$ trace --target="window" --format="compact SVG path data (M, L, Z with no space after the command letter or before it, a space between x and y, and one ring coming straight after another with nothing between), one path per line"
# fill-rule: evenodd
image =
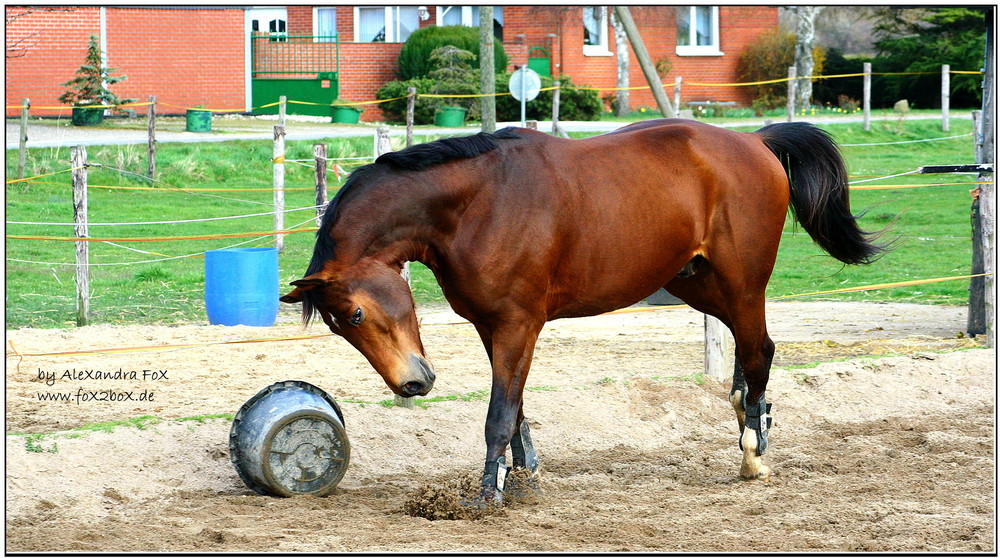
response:
M437 26L460 25L474 27L479 27L479 6L438 6L436 12L436 22ZM503 6L493 6L494 30L494 34L496 38L502 41L503 37Z
M380 6L376 7L355 7L355 41L360 42L405 42L409 35L419 27L418 6Z
M719 23L718 6L682 6L677 8L677 41L676 54L683 56L721 56L719 36Z
M250 12L250 29L254 32L264 32L269 34L272 41L285 41L287 36L287 15L285 9L252 9Z
M607 8L602 6L594 7L583 7L583 33L584 37L583 46L583 54L589 56L609 56L612 54L609 50L608 45L608 13Z
M335 42L337 33L336 22L336 8L314 8L313 21L313 33L315 42Z

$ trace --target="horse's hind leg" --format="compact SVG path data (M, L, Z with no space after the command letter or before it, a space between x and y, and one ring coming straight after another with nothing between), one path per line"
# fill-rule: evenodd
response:
M685 277L672 280L667 287L669 291L682 299L695 309L717 317L733 332L736 343L736 361L730 398L740 429L739 447L743 452L740 476L747 479L766 479L770 473L761 456L767 448L767 430L770 425L767 404L764 397L775 347L767 333L764 318L764 305L763 292L753 298L726 296L716 273L706 270L689 278Z
M770 406L766 401L765 392L774 351L774 343L767 334L764 322L763 299L758 310L737 311L733 327L736 344L736 355L737 365L734 374L734 385L729 397L741 426L740 446L743 456L740 474L745 479L766 479L771 472L760 457L767 450Z

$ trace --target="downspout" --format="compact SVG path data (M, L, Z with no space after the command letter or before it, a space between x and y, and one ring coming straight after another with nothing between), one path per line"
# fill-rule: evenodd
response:
M102 54L101 58L102 64L102 74L106 71L109 66L108 58L107 31L107 16L106 7L99 7L99 41L100 49ZM107 89L109 84L104 80L102 80L102 88ZM107 114L106 109L103 113Z
M252 42L251 23L251 13L249 9L244 8L244 35L245 39L244 46L244 62L245 84L245 108L248 113L252 111L252 61L251 46Z
M105 68L107 67L107 16L106 7L99 7L99 23L100 47L105 56L103 57Z
M563 59L564 45L563 21L565 13L562 9L557 12L558 23L557 26L558 31L559 49L559 64L557 78L561 78L564 73Z

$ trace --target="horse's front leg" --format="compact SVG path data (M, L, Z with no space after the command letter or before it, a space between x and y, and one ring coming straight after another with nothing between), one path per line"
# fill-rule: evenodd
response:
M522 430L523 416L522 410L523 392L538 335L544 322L522 318L508 321L504 325L493 329L491 334L493 379L490 402L485 426L486 456L481 495L485 501L502 501L507 467L503 457L507 447L516 435L517 439L511 446L516 465L537 469L537 459L531 446L526 427Z

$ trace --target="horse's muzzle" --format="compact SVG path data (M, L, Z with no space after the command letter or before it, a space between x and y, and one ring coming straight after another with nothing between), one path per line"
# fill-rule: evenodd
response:
M423 396L430 392L433 387L435 375L429 362L425 359L415 354L411 354L408 364L408 370L406 376L400 380L400 386L401 396L406 397L410 397L418 395Z

